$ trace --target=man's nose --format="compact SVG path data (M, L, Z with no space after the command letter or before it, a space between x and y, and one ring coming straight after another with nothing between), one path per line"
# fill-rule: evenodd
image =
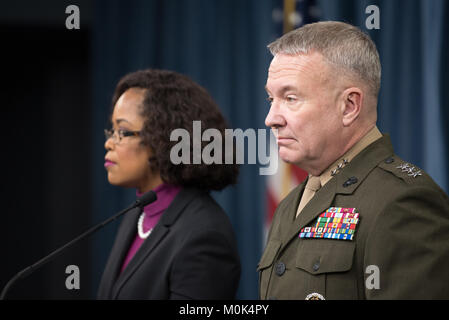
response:
M284 126L286 122L284 117L282 113L280 112L279 107L278 105L273 102L272 104L265 120L265 125L272 128L275 128Z

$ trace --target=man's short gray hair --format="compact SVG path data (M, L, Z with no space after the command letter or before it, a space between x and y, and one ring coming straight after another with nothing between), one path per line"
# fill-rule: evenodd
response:
M358 28L347 23L332 21L325 21L304 25L304 26L289 32L267 46L274 57L278 53L294 55L301 54L308 54L314 51L318 52L323 55L327 61L347 74L354 76L363 81L368 85L373 96L377 98L380 89L381 75L381 67L379 54L374 43L369 36Z

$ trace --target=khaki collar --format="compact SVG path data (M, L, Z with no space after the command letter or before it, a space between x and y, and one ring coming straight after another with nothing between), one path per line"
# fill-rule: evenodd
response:
M320 176L321 186L323 186L336 174L366 147L382 137L381 133L376 126L375 126L352 147L342 156L339 158L323 172Z

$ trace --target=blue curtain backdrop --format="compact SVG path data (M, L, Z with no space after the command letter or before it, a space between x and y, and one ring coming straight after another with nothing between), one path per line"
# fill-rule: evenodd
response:
M92 130L94 136L92 145L93 211L92 223L100 221L125 207L135 199L135 191L109 186L103 166L104 152L103 128L107 127L112 93L117 82L126 73L145 68L164 68L187 74L210 91L234 129L265 128L264 119L268 110L264 88L267 69L271 58L266 48L277 32L272 16L275 1L267 0L135 0L97 0L94 4L92 48L93 91ZM319 4L323 20L340 20L350 22L365 30L365 8L372 4L379 5L381 18L380 29L369 32L378 46L383 66L382 88L379 105L379 126L382 131L390 133L397 154L425 169L448 192L447 152L448 130L444 125L449 119L449 71L447 55L449 34L448 25L443 18L449 16L449 1L427 0L390 0L386 1L320 0ZM263 249L262 232L265 215L265 178L259 175L258 165L242 165L238 185L213 194L229 215L236 232L243 267L238 295L239 299L257 299L257 278L256 267ZM97 287L119 223L115 223L93 237L92 242L93 280L92 295Z

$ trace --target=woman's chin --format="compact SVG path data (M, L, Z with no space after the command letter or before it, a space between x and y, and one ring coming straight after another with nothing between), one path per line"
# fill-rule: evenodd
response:
M120 179L116 179L118 178L112 176L108 176L108 181L111 185L120 187L131 188L135 187L135 185L127 181L124 181Z

